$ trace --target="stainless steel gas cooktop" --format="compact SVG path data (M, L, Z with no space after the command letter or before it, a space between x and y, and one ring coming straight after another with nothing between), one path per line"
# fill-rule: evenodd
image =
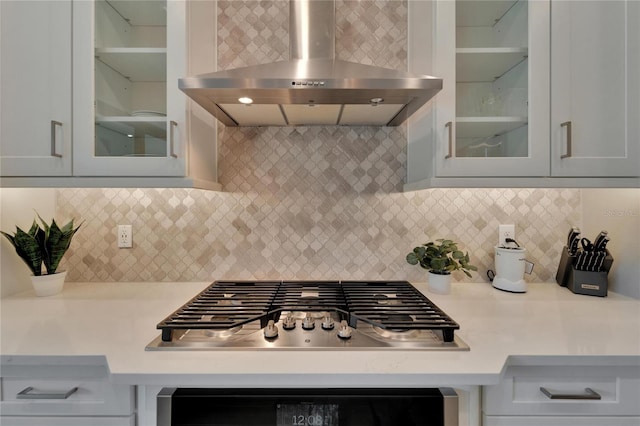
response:
M469 350L469 347L454 333L460 326L407 281L216 281L157 325L162 334L147 346L146 350L282 349L312 349L316 350L367 349Z

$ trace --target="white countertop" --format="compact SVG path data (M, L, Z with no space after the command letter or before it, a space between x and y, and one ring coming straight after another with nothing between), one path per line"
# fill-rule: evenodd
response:
M470 346L470 351L353 351L277 350L145 351L145 346L160 334L155 325L210 284L200 283L67 283L62 294L48 297L36 297L31 291L1 300L0 352L4 366L26 360L42 361L42 356L89 357L106 362L114 382L135 384L190 385L250 386L258 381L274 386L309 386L432 385L473 385L497 383L507 359L526 363L535 358L536 364L566 362L590 365L609 363L640 366L640 301L611 293L605 298L577 295L553 283L533 283L525 294L514 294L495 290L487 283L455 283L451 295L439 295L427 292L425 283L414 284L462 327L455 333Z

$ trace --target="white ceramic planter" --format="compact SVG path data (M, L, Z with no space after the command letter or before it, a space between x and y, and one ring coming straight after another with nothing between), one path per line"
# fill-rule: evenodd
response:
M57 294L61 292L63 288L66 276L66 271L53 274L36 276L31 276L31 281L37 296L49 296Z
M450 294L451 290L451 274L447 274L445 275L428 272L428 289L432 292L438 294Z

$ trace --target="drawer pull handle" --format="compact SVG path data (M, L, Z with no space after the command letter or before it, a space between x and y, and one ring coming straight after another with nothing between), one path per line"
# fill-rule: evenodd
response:
M66 399L77 391L79 387L75 387L65 392L63 391L59 393L41 393L31 392L34 390L33 387L27 387L16 395L16 399Z
M540 391L550 399L558 399L581 400L601 400L601 395L594 391L590 388L585 388L585 393L581 394L568 394L554 393L550 391L544 387L540 387Z
M567 131L566 132L567 141L566 148L566 153L561 155L561 159L569 158L572 157L572 125L571 121L567 121L560 124L561 127L566 127Z
M450 121L445 124L445 128L449 129L448 130L448 151L444 158L447 159L452 158L453 154L452 155L453 147L453 129L452 124L454 124Z
M57 152L57 148L56 141L57 143L56 134L56 127L58 126L62 128L63 124L63 123L55 120L51 120L51 156L59 158L63 157L62 153Z
M170 123L170 156L174 158L178 158L178 156L175 152L175 146L174 131L178 124L176 121L171 120Z

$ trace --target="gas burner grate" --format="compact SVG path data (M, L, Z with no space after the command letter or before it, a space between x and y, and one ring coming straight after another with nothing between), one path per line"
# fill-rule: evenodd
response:
M455 330L460 326L407 281L216 281L157 325L162 331L162 341L172 342L174 330L202 329L221 330L241 326L254 321L260 321L260 328L265 327L270 319L278 320L282 312L334 311L338 313L341 319L347 319L351 327L357 328L359 320L376 327L391 331L422 330L441 330L444 342L453 342Z
M347 303L347 310L352 316L352 322L355 319L364 321L379 328L392 331L413 330L442 330L444 342L450 342L454 340L454 330L459 329L459 325L432 302L409 283L405 281L360 281L344 281L342 285ZM350 323L353 328L358 326L354 323Z
M266 316L269 312L280 283L276 282L234 281L236 282L216 281L157 325L157 328L162 330L162 341L172 341L174 330L203 329L226 329L240 326L256 320L261 320L261 328L266 325Z
M346 303L340 281L297 281L295 282L283 282L280 286L273 302L273 309L278 309L282 311L312 311L340 309L346 310Z

